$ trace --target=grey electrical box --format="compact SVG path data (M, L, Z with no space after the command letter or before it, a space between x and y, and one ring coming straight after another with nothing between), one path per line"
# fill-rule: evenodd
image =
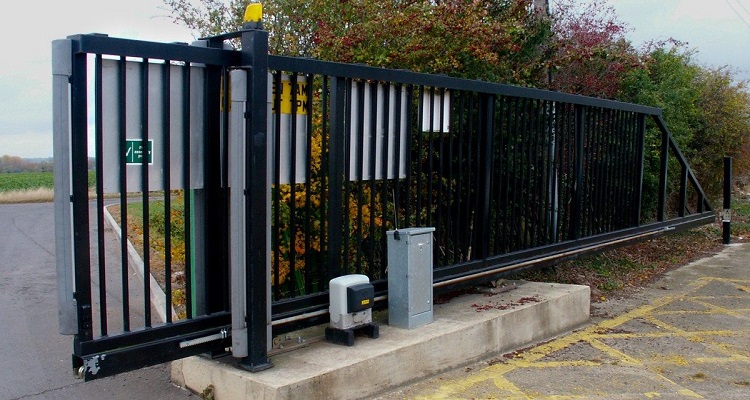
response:
M420 227L403 229L387 232L388 270L388 295L389 325L401 328L411 329L433 322L433 237L434 227Z

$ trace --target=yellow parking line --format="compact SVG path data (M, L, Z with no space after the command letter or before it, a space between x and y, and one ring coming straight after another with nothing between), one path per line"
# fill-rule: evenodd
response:
M544 358L578 343L586 343L613 359L612 364L619 364L643 367L652 377L667 383L677 391L643 393L644 397L653 398L676 394L687 397L702 398L699 394L678 384L660 373L660 369L652 365L657 362L681 365L692 363L750 363L750 355L736 350L728 345L714 341L719 337L743 336L750 334L750 330L710 330L690 332L660 320L657 316L674 315L706 315L717 314L741 316L738 312L705 301L720 298L735 298L744 299L749 296L690 296L712 282L725 282L734 284L741 290L750 293L750 281L707 277L703 277L689 284L688 291L668 296L664 296L624 314L598 323L519 353L473 373L467 377L448 381L439 386L435 392L424 398L435 399L454 399L469 391L476 385L490 381L510 399L578 399L586 396L568 395L541 395L520 387L507 378L507 374L517 369L532 369L578 367L597 367L606 363L596 360L545 361ZM631 356L603 342L607 339L664 338L679 337L710 346L728 357L703 357L687 358L680 355L643 359ZM613 330L635 319L649 321L664 332L620 333ZM677 300L688 301L704 306L708 310L661 310L659 309Z

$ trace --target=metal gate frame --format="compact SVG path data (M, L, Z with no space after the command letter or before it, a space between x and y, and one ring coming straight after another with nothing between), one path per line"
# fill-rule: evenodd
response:
M245 66L252 74L250 94L262 100L248 115L265 117L266 73L262 70L267 54L267 31L246 30L232 35L242 38L243 46L255 52L227 50L223 47L226 36L200 40L193 45L153 43L108 37L104 34L76 35L53 42L53 81L56 236L60 333L74 335L72 365L76 376L90 380L202 353L222 354L233 345L229 293L229 215L227 99L229 69ZM143 327L131 328L126 248L127 236L122 236L123 331L113 334L107 325L107 297L104 249L104 170L113 166L103 164L101 79L102 59L114 57L122 66L134 60L142 64L142 94L148 91L148 65L161 64L165 71L163 98L166 102L163 128L169 138L170 67L176 65L185 70L197 65L205 68L203 110L195 110L186 105L183 116L188 134L182 139L185 144L184 186L175 188L170 185L170 165L165 165L165 194L171 189L191 190L190 168L202 167L204 196L197 205L191 196L185 195L185 209L198 208L204 222L201 232L203 253L197 256L207 265L203 276L191 283L191 271L186 272L187 319L172 321L170 288L166 290L166 322L152 324L148 253L144 255L144 281ZM257 370L270 367L267 355L270 331L270 312L264 300L269 280L257 278L266 274L267 244L264 224L252 224L252 217L265 218L265 196L255 195L263 192L265 171L265 121L260 118L246 118L248 131L260 136L260 141L248 141L246 171L248 184L238 191L247 194L246 216L249 229L246 233L246 258L238 268L244 269L247 280L246 322L243 314L240 324L252 326L245 339L252 344L250 354L240 362L246 369ZM203 158L190 167L190 131L194 128L202 130ZM96 162L96 202L90 206L88 187L88 150L94 147ZM149 139L148 95L142 95L138 109L142 119L140 130L143 143ZM121 174L121 206L126 204L125 155L118 161ZM203 310L191 310L192 284L204 299ZM191 255L191 227L186 227L186 250L187 270L194 261ZM188 117L196 112L203 114L203 127L192 127ZM93 62L94 100L90 105L88 72ZM149 188L147 157L143 157L142 188ZM189 70L186 75L183 103L188 104L191 83ZM96 276L99 280L99 298L92 297L92 280ZM99 327L94 327L93 303L99 304ZM143 189L144 216L148 214L149 190ZM94 109L93 131L89 127L89 109ZM148 225L144 223L144 242L149 240ZM97 223L91 226L89 212L94 212ZM120 137L125 138L125 122L121 122ZM97 234L92 244L91 229L95 226ZM125 94L124 71L120 91ZM93 132L94 144L88 143Z
M478 258L464 263L435 267L435 291L448 290L667 233L713 222L715 217L705 195L663 121L660 109L552 92L410 72L268 55L268 33L255 27L202 40L203 47L143 42L96 35L77 35L53 43L56 236L61 333L74 335L73 368L86 381L202 353L225 354L229 346L244 368L254 372L271 367L268 354L272 334L327 321L327 291L272 302L270 289L271 241L271 145L268 109L268 70L324 76L323 96L330 96L330 162L328 174L332 186L329 207L340 209L344 202L341 191L345 175L346 146L352 115L351 82L381 81L396 85L471 92L479 98L477 141L487 144L477 156L478 173L485 186L479 188L483 215L489 215L491 148L497 98L510 97L568 104L572 109L575 178L579 188L583 169L582 151L587 109L609 108L638 114L637 129L641 141L637 156L642 160L646 117L651 117L662 134L660 195L656 222L640 224L640 208L634 211L628 228L580 238L574 226L572 239L493 256L484 246L477 246ZM95 72L103 55L119 57L122 63L132 57L147 65L149 60L206 66L204 125L203 129L205 196L198 208L205 213L203 259L213 262L200 282L206 300L204 314L188 313L188 320L150 324L149 280L143 285L145 326L137 330L128 329L113 335L106 328L106 307L101 300L107 289L99 285L99 300L102 324L99 337L94 337L92 279L97 276L92 257L98 256L99 283L104 276L103 223L104 192L101 175L104 169L101 140L95 140L97 181L96 192L97 245L92 245L87 179L89 138L88 64L93 56ZM667 171L670 151L681 166L679 218L666 218ZM327 221L328 253L342 250L342 215L334 212ZM330 264L327 279L344 272L338 254L327 255ZM689 184L697 196L697 212L687 216L685 211ZM101 102L95 98L94 137L101 132ZM223 49L226 40L240 38L242 51ZM383 281L375 283L381 303L386 293ZM140 130L143 141L149 139L148 124ZM143 172L142 187L148 187L148 172ZM580 202L574 205L573 215L581 215ZM143 207L148 211L148 196L143 194ZM148 115L147 103L139 109ZM640 172L639 183L643 182L643 166ZM123 257L123 272L129 267ZM101 87L94 76L96 91ZM191 189L188 182L181 189Z

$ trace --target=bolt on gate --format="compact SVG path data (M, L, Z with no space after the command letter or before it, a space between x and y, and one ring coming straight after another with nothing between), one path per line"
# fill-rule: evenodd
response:
M328 280L351 273L367 274L375 286L377 303L383 308L387 294L386 231L400 227L435 226L434 287L438 293L715 221L710 204L656 108L547 91L421 73L268 55L268 36L254 15L240 32L202 39L190 45L143 42L98 35L78 35L53 42L56 240L61 333L73 335L73 369L87 380L197 354L234 355L242 367L255 372L269 367L273 336L327 321ZM87 185L88 169L93 170L97 181L91 194ZM234 51L227 41L237 38L242 48Z

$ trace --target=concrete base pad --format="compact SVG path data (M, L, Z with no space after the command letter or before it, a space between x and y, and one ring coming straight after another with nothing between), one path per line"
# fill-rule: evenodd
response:
M305 341L298 349L272 355L273 368L254 374L236 367L236 360L230 357L214 360L199 355L172 363L172 378L174 383L199 393L212 384L216 399L353 399L370 397L394 388L458 367L546 340L584 324L589 319L590 291L587 286L511 281L506 281L503 287L483 293L466 294L434 306L434 323L410 330L381 325L379 339L357 336L353 347L332 344L322 340L323 328L308 330L305 337L299 336L298 341Z

